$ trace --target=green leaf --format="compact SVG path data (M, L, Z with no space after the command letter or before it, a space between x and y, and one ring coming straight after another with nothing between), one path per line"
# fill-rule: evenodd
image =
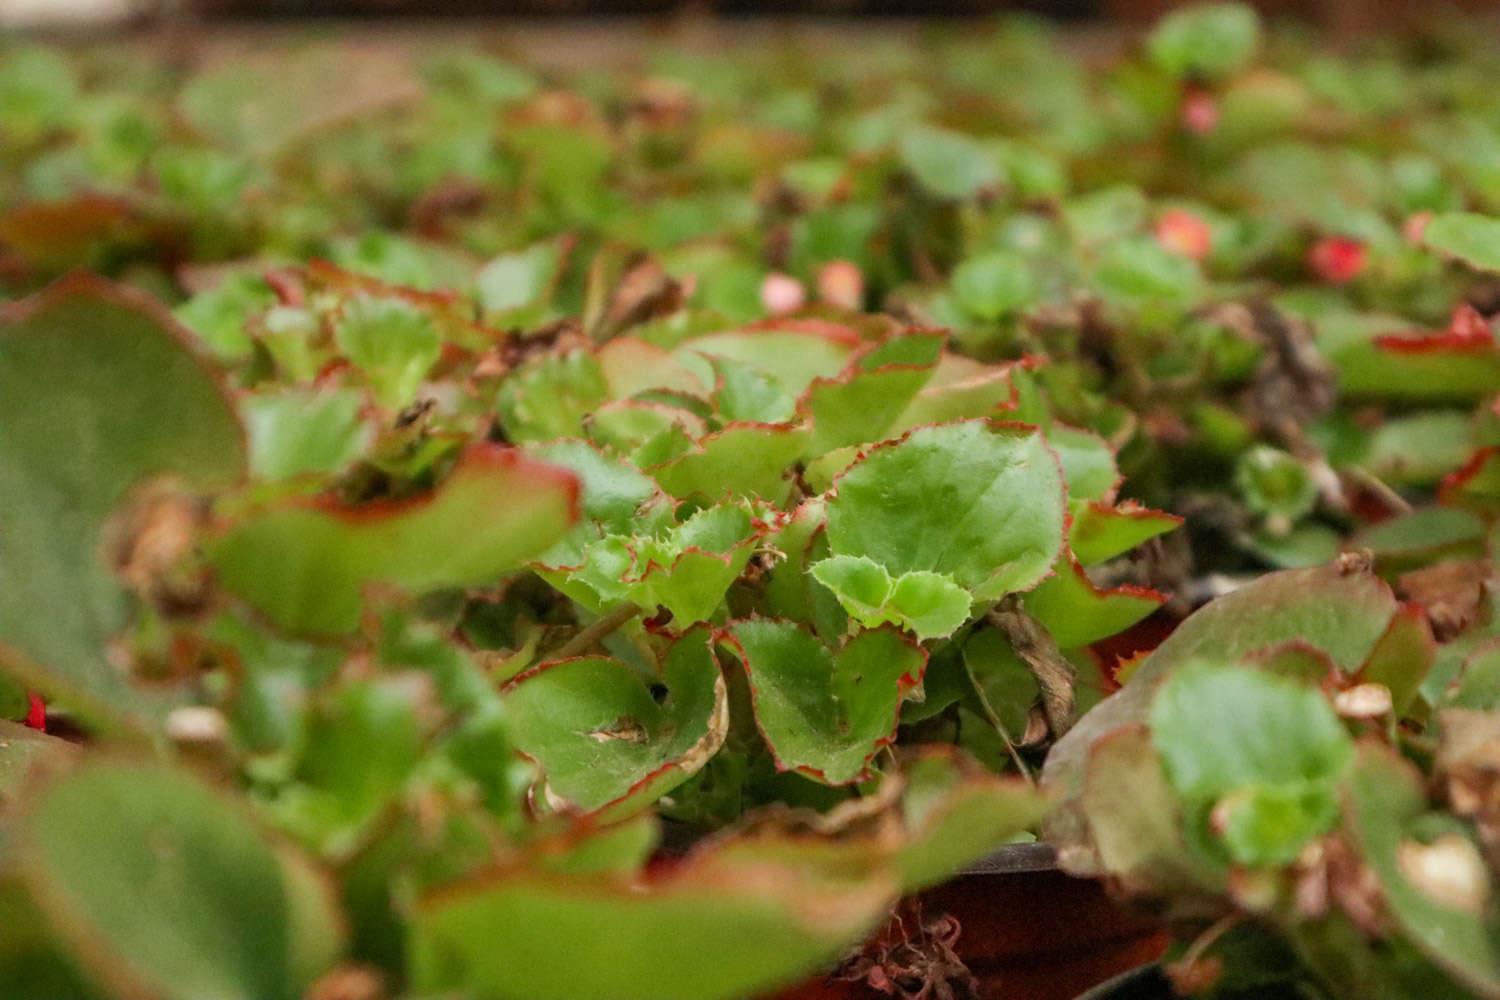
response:
M1355 535L1350 544L1372 551L1382 569L1404 569L1450 557L1482 554L1485 541L1485 525L1477 516L1464 510L1441 507L1422 507L1403 513L1376 524Z
M969 199L988 189L997 187L1003 179L998 156L978 140L958 132L927 125L918 125L908 130L901 138L900 155L902 165L925 190L940 198L955 200Z
M625 534L638 526L636 520L648 502L663 498L654 481L626 462L608 457L586 442L566 440L538 446L529 451L538 459L571 471L579 478L582 520L564 538L535 559L539 565L553 569L578 566L583 563L587 545L607 534Z
M1411 856L1430 848L1417 837L1416 824L1429 809L1419 773L1391 750L1372 742L1360 745L1350 775L1345 803L1347 822L1363 858L1377 876L1389 916L1404 934L1428 959L1482 997L1500 996L1500 928L1490 905L1476 913L1455 906L1416 878L1422 867L1411 863ZM1466 883L1478 898L1488 894L1491 875L1476 846L1461 833L1449 832L1443 838L1456 838L1458 860L1467 855L1471 863L1461 869L1450 861L1447 882Z
M832 591L849 616L870 629L889 622L913 632L922 640L950 635L968 620L971 604L969 594L944 575L928 571L912 571L893 579L881 565L865 557L835 556L813 564L809 569L813 577Z
M750 620L733 623L724 635L744 665L750 681L757 722L781 770L794 770L834 786L862 780L875 753L893 740L901 701L920 681L927 661L922 650L889 630L861 631L836 652L790 621Z
M20 819L15 847L21 873L60 941L93 977L121 995L157 996L174 1000L295 1000L336 955L340 931L329 902L290 857L281 857L235 806L188 776L156 764L96 759L64 773L39 790Z
M1147 50L1153 62L1169 74L1181 78L1219 80L1238 72L1253 59L1260 40L1259 20L1253 8L1242 3L1210 3L1195 5L1170 13L1156 26L1147 42Z
M903 773L905 787L900 806L908 840L899 854L903 893L912 893L943 882L968 865L986 856L1038 823L1047 810L1047 799L1023 778L997 778L953 748L930 747L906 764Z
M1006 635L996 628L983 628L973 632L964 644L962 655L964 666L973 688L990 720L1000 731L1001 736L1011 742L1018 742L1026 730L1030 713L1040 695L1040 690L1034 673L1017 654Z
M812 437L806 453L815 457L843 447L882 439L932 375L944 340L941 335L917 334L897 338L863 355L838 379L815 379L801 401L800 409L812 419Z
M1069 501L1103 500L1112 497L1122 478L1116 465L1114 452L1098 434L1060 424L1054 424L1047 429L1047 442L1057 453L1061 462L1067 487Z
M1080 564L1075 559L1060 563L1056 573L1039 584L1024 597L1024 605L1027 612L1047 629L1062 650L1081 647L1121 632L1148 616L1165 602L1165 596L1148 588L1126 585L1102 590L1093 584Z
M1477 270L1500 273L1500 219L1475 213L1457 212L1438 214L1429 221L1422 232L1422 241L1430 248L1460 260Z
M981 320L992 321L1031 304L1038 294L1037 283L1027 259L1018 253L1009 251L992 251L963 261L954 271L952 281L954 296L964 309Z
M276 296L260 274L249 273L230 274L219 284L195 295L175 310L177 319L199 336L218 357L230 361L240 361L249 357L253 344L245 328L250 317L268 310L277 304Z
M208 547L221 584L279 625L293 631L320 634L347 633L359 624L364 587L378 583L392 584L414 592L488 583L530 560L556 542L577 519L578 483L572 474L501 447L476 444L468 449L445 481L429 495L414 500L343 507L332 501L295 499L253 509L226 525Z
M303 752L297 764L296 781L286 786L269 807L281 824L324 854L335 857L345 855L377 817L397 797L422 756L424 735L418 713L423 705L410 686L394 676L347 685L322 700L310 714Z
M686 453L647 470L669 494L684 499L698 497L712 501L730 497L756 496L774 503L780 501L788 491L787 471L806 450L810 432L806 427L790 425L734 424L701 439Z
M240 478L245 464L245 441L230 401L165 311L144 297L94 278L74 277L0 313L0 398L10 401L0 440L0 669L101 723L135 725L152 712L150 699L132 689L120 671L109 665L103 650L129 620L128 605L101 554L105 523L130 490L153 476L174 476L199 489L224 488Z
M887 433L898 434L924 425L990 417L1015 407L1017 392L1012 378L1013 364L987 365L959 355L943 353L932 376Z
M773 378L789 393L799 397L816 377L832 378L843 370L863 342L852 329L820 321L781 320L758 324L749 328L697 337L684 342L679 349L679 354L698 355L735 362Z
M249 437L251 469L259 478L282 479L306 473L334 473L344 468L367 448L373 435L361 415L363 396L357 391L290 388L251 394L242 398L240 407Z
M1051 748L1044 770L1044 786L1054 789L1063 801L1048 820L1048 836L1066 853L1087 842L1088 835L1079 804L1090 747L1105 735L1122 727L1146 723L1157 688L1183 666L1205 659L1234 663L1257 651L1298 643L1320 651L1332 665L1348 675L1358 671L1388 629L1399 607L1389 588L1370 571L1336 564L1309 569L1274 572L1215 600L1189 617L1135 669L1125 687L1091 709Z
M679 627L712 618L730 585L744 570L766 528L746 504L727 504L698 511L686 521L660 529L656 535L610 535L585 547L580 567L565 572L545 572L544 577L576 600L597 612L624 600L646 608L666 607Z
M867 556L895 576L914 571L941 572L979 599L992 599L1034 586L1047 572L1062 547L1064 524L1064 491L1061 471L1039 432L1028 427L971 421L916 430L900 441L877 446L838 479L828 505L828 538L834 555Z
M454 991L480 1000L726 1000L763 994L793 984L833 961L883 919L896 887L891 877L853 875L826 864L818 868L785 856L788 852L753 847L719 855L701 850L653 880L571 876L520 870L435 894L420 905L412 919L411 976L415 990L429 995ZM579 944L588 943L588 961L579 961Z
M543 305L558 281L566 256L566 245L560 240L549 240L536 243L522 250L498 256L481 268L475 276L475 293L485 321L491 323L505 323L508 314L530 307Z
M583 436L585 416L609 398L609 388L600 365L594 356L584 351L573 351L565 354L549 353L533 359L511 374L503 383L497 402L498 415L509 439L518 443L541 442L563 437Z
M1062 852L1059 859L1064 869L1089 874L1106 873L1126 890L1153 894L1219 890L1223 881L1210 866L1191 852L1184 834L1182 806L1166 776L1161 759L1144 724L1117 729L1099 740L1090 751L1081 802L1090 829L1087 860L1077 853Z
M414 304L398 298L380 298L360 295L345 302L334 327L335 342L346 357L366 375L377 398L386 408L399 409L411 402L425 377L441 354L442 340L433 317Z
M1247 508L1253 513L1295 521L1310 512L1317 501L1318 489L1310 474L1301 462L1288 453L1266 445L1258 445L1242 453L1236 465L1235 482Z
M1150 714L1152 741L1162 757L1169 780L1188 810L1191 836L1211 838L1209 812L1215 812L1214 826L1231 860L1245 865L1278 865L1292 863L1308 841L1331 827L1337 819L1336 788L1353 755L1352 742L1321 691L1292 680L1241 667L1222 666L1204 662L1179 669L1157 692Z
M1128 501L1117 507L1095 501L1074 508L1069 534L1069 545L1081 565L1090 566L1109 560L1152 538L1175 529L1183 522L1180 517L1164 512L1147 509Z
M504 697L507 723L517 748L540 765L546 784L546 800L556 808L600 814L611 820L645 808L695 774L721 748L729 725L727 690L704 630L694 630L676 641L666 657L658 684L666 690L659 698L647 678L623 662L603 657L583 657L543 663L519 675L507 686Z

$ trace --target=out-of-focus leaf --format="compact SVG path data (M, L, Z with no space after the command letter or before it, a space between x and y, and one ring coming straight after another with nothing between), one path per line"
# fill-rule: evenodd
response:
M487 881L440 891L421 903L413 919L412 978L415 989L432 994L454 990L484 1000L732 1000L791 985L837 957L881 920L897 889L894 875L855 873L795 857L795 847L751 844L729 852L704 848L656 878L562 875L522 870L501 872ZM589 962L577 962L579 942L589 941Z
M927 125L918 125L907 131L901 138L900 149L901 163L923 189L940 198L959 200L972 198L986 190L998 186L1003 179L998 155L979 141L962 133Z
M1208 3L1194 5L1172 12L1157 25L1147 42L1147 51L1154 62L1168 73L1181 78L1221 79L1238 71L1253 59L1259 43L1260 30L1257 15L1252 7L1239 3Z
M552 546L578 518L578 481L572 474L501 447L476 445L467 450L449 476L431 495L405 502L380 502L346 508L326 500L292 500L252 509L224 526L209 546L220 584L284 628L300 632L331 634L346 632L358 626L364 587L377 583L393 584L414 592L491 582Z
M1474 844L1462 833L1450 832L1439 835L1455 855L1438 872L1417 860L1434 846L1424 843L1415 827L1428 809L1418 773L1390 749L1371 743L1361 744L1351 770L1345 806L1347 820L1362 856L1377 877L1391 917L1402 931L1431 961L1481 997L1500 997L1500 929L1489 901L1491 874ZM1484 900L1479 911L1466 911L1438 892L1437 883L1469 891L1474 900Z
M335 341L340 349L369 379L377 399L389 409L399 409L409 403L441 352L442 340L433 318L415 305L401 299L360 296L345 303L334 328Z
M131 489L153 476L172 475L199 489L224 488L243 475L246 442L229 399L165 311L142 296L91 278L70 278L0 314L0 396L11 402L0 444L0 668L101 722L139 724L153 701L132 689L118 670L108 664L103 650L128 620L128 605L100 552L106 521Z
M1422 240L1428 247L1460 260L1480 271L1500 272L1500 219L1474 213L1458 212L1435 215L1422 230Z
M295 1000L339 952L342 931L332 904L293 856L279 854L237 809L190 777L156 764L95 759L60 775L36 791L16 833L22 875L57 936L91 976L115 993L197 1000L208 996L249 1000Z
M351 390L317 391L294 388L275 392L256 393L243 398L240 407L249 437L251 470L257 475L269 479L282 479L306 473L331 473L339 471L359 455L370 443L373 430L361 418L362 396Z
M1203 660L1230 664L1255 651L1301 642L1319 650L1341 671L1352 674L1360 668L1389 627L1399 606L1388 587L1374 574L1356 567L1335 565L1272 573L1213 601L1184 621L1135 669L1125 687L1091 709L1051 749L1044 770L1044 785L1059 795L1060 805L1049 817L1049 836L1064 852L1088 841L1079 803L1089 751L1096 741L1118 728L1146 723L1157 688L1184 665Z
M899 855L903 893L915 892L941 882L1036 825L1047 809L1046 798L1022 778L996 778L964 755L948 748L931 748L906 763L901 808L907 839Z

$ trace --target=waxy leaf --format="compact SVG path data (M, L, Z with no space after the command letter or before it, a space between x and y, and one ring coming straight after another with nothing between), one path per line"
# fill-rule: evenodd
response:
M832 591L850 617L869 629L889 622L912 632L922 640L950 635L968 619L971 605L969 593L942 574L926 571L912 571L893 579L881 565L866 557L835 556L813 564L809 569L813 577Z
M657 697L645 676L623 662L603 657L583 657L543 663L517 676L506 687L504 698L508 728L517 748L541 766L548 802L555 808L600 814L611 819L645 808L697 772L722 746L728 727L727 689L704 630L695 630L678 639L666 657L659 682L665 693Z
M730 496L757 496L773 503L780 501L787 491L786 471L806 450L810 432L800 425L734 424L700 439L689 451L647 470L668 493L683 499L694 497L717 500Z
M666 607L679 627L711 618L732 582L743 572L767 527L746 504L728 504L700 510L682 523L659 527L655 535L609 535L584 547L581 562L576 568L546 572L543 576L574 599L597 612L624 600L646 608Z
M329 500L292 500L254 509L230 521L209 546L221 585L287 630L321 634L347 633L359 624L364 587L387 583L415 592L490 583L549 548L578 518L578 481L571 473L498 446L474 445L465 452L446 480L429 495L410 500L346 507Z
M838 479L828 505L828 540L834 555L868 557L896 577L915 570L942 573L981 600L1031 588L1044 577L1062 547L1065 511L1062 472L1039 431L1026 426L970 421L915 430L899 441L877 446Z
M1182 523L1182 518L1166 512L1151 510L1129 502L1116 506L1094 502L1074 507L1069 533L1069 544L1080 565L1089 566L1109 560L1152 538L1173 530Z
M438 892L421 903L412 921L411 974L414 989L430 995L452 991L481 1000L736 1000L793 984L834 960L882 920L896 892L895 878L878 873L864 875L796 858L795 844L784 850L755 844L731 851L701 850L658 878L584 877L523 870L501 872L490 880ZM580 944L588 943L587 961L580 961Z
M339 952L341 929L321 884L291 855L280 855L239 810L193 778L160 765L103 759L78 765L38 789L19 820L16 848L21 875L59 939L83 968L113 995L168 998L172 1000L296 1000Z
M863 779L876 752L893 739L902 700L921 680L926 664L926 653L891 630L862 631L835 652L791 621L749 620L731 624L724 637L743 663L750 681L757 723L781 770L795 770L829 784L846 784Z
M155 476L172 476L197 489L227 488L243 474L246 443L231 403L168 314L148 299L97 279L76 277L0 312L0 397L9 401L0 442L0 669L102 723L135 724L151 712L149 700L131 689L119 670L107 664L104 649L128 621L128 606L102 555L102 535L110 514L125 502L129 491Z
M1096 588L1076 559L1059 565L1056 573L1039 584L1025 596L1023 604L1027 612L1047 629L1062 650L1081 647L1123 631L1152 613L1166 601L1164 595L1145 587L1125 585L1110 589Z
M736 362L774 378L789 393L799 397L816 378L832 378L843 370L862 342L858 334L849 328L821 321L780 320L756 325L741 330L707 335L688 340L680 348L681 352Z
M813 428L807 454L817 456L845 446L882 439L932 375L944 338L935 334L914 334L896 338L863 355L836 379L816 379L805 393L800 407L811 419Z

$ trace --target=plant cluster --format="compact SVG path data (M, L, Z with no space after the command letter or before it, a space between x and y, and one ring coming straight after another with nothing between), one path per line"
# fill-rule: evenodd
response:
M829 968L880 925L895 903L1006 843L1042 832L1070 871L1103 879L1183 929L1178 984L1201 994L1267 986L1332 997L1500 997L1500 607L1500 298L1499 49L1463 25L1330 56L1321 38L1263 31L1248 7L1218 4L1174 13L1138 47L1087 59L1037 23L845 52L663 53L642 70L549 76L480 52L431 52L419 71L384 54L307 48L189 68L108 52L13 47L0 57L0 622L0 995L45 998L697 1000L754 996Z

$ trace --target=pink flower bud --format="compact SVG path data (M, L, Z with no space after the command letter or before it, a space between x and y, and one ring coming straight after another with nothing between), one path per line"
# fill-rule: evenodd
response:
M1220 119L1220 110L1214 95L1203 88L1191 87L1184 92L1179 111L1181 124L1188 131L1196 135L1206 135L1214 130Z
M846 310L857 311L862 307L864 299L864 284L862 272L855 264L844 260L835 260L824 265L819 271L817 277L818 296L823 302Z
M779 272L772 272L764 278L760 292L761 302L765 310L772 315L784 315L797 311L806 303L806 293L802 283L792 276Z

